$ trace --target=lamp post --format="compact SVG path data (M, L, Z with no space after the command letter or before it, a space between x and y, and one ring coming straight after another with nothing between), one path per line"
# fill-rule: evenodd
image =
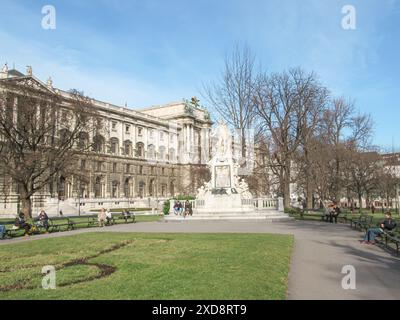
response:
M395 186L396 190L395 189L396 195L395 200L396 202L396 213L399 214L399 193L398 184L397 182Z
M81 208L80 210L81 202L80 204L81 196L82 189L81 186L81 180L79 179L78 195L78 216L82 215L81 214Z

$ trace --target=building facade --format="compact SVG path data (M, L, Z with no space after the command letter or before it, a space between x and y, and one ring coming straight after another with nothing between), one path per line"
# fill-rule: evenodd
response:
M203 179L199 173L204 169L209 157L211 121L208 111L200 106L195 98L139 110L134 110L125 106L119 106L93 99L91 103L102 118L103 129L94 136L87 136L95 146L97 152L92 156L80 158L76 168L85 179L77 178L73 175L68 177L60 176L39 194L35 195L33 201L33 213L43 207L51 215L58 214L60 210L66 213L73 214L103 207L154 207L154 201L158 201L181 194L195 194L199 185L203 183ZM4 66L0 74L0 90L2 81L10 81L29 80L35 85L46 89L66 99L72 94L54 87L50 78L45 84L33 75L32 68L28 67L26 74L8 68ZM0 216L13 216L18 212L20 204L17 187L3 175L1 182L0 201Z

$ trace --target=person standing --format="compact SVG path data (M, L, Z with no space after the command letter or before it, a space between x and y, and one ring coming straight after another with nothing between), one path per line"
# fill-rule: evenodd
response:
M98 215L98 219L99 225L100 227L104 227L106 216L106 211L104 207L102 207L99 212Z

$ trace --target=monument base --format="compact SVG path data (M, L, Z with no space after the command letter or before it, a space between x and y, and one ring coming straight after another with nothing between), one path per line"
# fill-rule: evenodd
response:
M193 215L184 217L180 215L171 214L164 216L164 222L172 222L195 221L200 221L213 220L211 221L219 220L223 221L225 220L246 221L257 221L257 220L269 222L277 222L293 220L292 218L282 212L280 212L277 210L264 210L260 211L254 211L250 213L230 213L226 212L222 213L193 213Z
M243 200L239 194L229 194L217 195L208 193L210 194L206 194L201 198L196 200L196 206L194 210L194 214L212 214L235 213L254 213L254 207L253 202L249 199L248 201L244 199Z

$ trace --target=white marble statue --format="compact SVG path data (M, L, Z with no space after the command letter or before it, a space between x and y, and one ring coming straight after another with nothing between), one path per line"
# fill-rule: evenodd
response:
M5 63L2 69L3 74L4 73L7 73L8 71L8 65L9 64Z
M232 151L231 153L232 138L229 129L225 123L221 121L218 122L218 127L214 135L218 138L217 139L215 147L216 148L215 153L218 158L223 159L231 156Z

